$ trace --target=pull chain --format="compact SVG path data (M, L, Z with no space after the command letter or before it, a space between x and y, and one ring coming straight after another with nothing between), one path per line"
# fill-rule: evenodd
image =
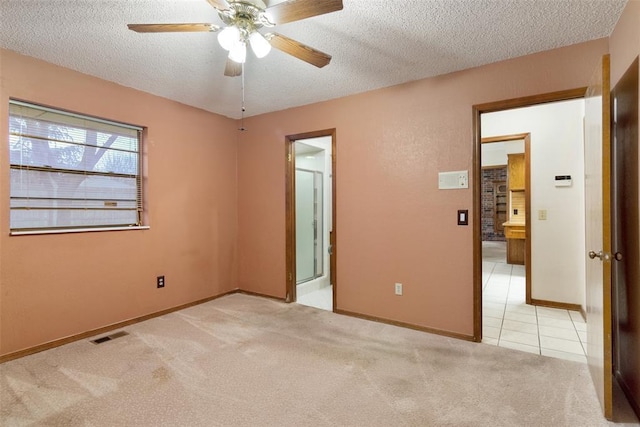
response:
M242 101L241 110L241 127L238 129L241 131L245 131L247 130L244 126L245 101L245 78L244 63L242 63L241 78Z

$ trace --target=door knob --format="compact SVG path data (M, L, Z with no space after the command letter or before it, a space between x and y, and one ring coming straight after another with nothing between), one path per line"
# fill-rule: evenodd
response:
M596 257L600 259L602 261L606 261L610 260L611 256L611 255L600 250L597 254L595 251L589 251L588 255L590 259L595 259Z
M622 253L620 252L616 252L614 255L614 259L617 261L622 261L623 257Z

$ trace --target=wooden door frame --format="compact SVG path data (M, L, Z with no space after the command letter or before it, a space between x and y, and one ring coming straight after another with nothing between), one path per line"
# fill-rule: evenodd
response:
M285 136L285 189L286 233L286 302L295 302L297 298L296 291L296 250L295 197L295 142L300 140L331 136L331 157L332 225L329 244L332 249L332 253L330 257L330 281L333 286L333 311L336 312L337 292L337 278L336 269L337 249L336 244L337 238L336 205L336 142L336 128L290 135Z
M531 172L530 149L530 133L521 133L519 134L504 135L492 137L481 138L480 142L483 144L524 140L525 172L525 216L526 220L525 227L525 274L526 304L532 304L531 291L532 276L531 269L531 225L532 221L531 212ZM480 230L480 245L482 245L482 230ZM482 174L480 177L480 184L482 184ZM482 209L479 212L482 217Z
M537 105L547 103L584 98L587 87L579 88L531 96L473 105L472 110L473 142L472 172L473 180L473 207L472 211L473 225L473 299L474 341L482 342L482 254L481 223L481 192L482 182L481 149L482 144L481 129L481 114ZM529 210L531 204L528 200L526 210ZM530 242L531 237L528 233L525 238Z

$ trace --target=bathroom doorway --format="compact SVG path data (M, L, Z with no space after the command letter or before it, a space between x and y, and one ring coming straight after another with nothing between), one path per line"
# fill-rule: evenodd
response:
M335 135L332 130L318 133L290 136L287 140L287 261L288 268L287 301L331 311L335 308L335 194L334 172L335 158Z

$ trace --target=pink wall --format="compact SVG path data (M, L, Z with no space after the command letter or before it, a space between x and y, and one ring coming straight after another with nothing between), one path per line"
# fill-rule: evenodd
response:
M340 309L467 335L472 335L472 228L456 226L456 209L472 209L472 190L437 191L437 172L472 168L471 105L584 86L600 56L608 51L608 40L604 39L327 102L254 117L247 120L248 131L239 136L232 120L0 49L0 199L0 355L238 288L279 297L285 296L284 136L328 128L337 128L338 293L336 306ZM9 237L8 209L7 102L12 97L149 127L146 143L148 180L146 189L151 230ZM611 40L612 48L638 55L637 2L631 1ZM155 275L167 276L167 288L155 289ZM394 282L404 283L404 297L393 296ZM635 39L635 48L622 40L630 32ZM613 54L614 74L621 68Z
M225 292L237 288L237 133L234 121L226 118L4 50L0 50L0 252L0 355ZM9 96L20 99L148 127L146 143L147 180L146 192L150 230L28 236L9 236L9 184L7 138L7 108ZM166 275L167 286L163 289L156 289L156 275Z
M627 4L610 38L611 68L611 86L613 88L620 78L631 64L636 57L640 54L640 0L630 0Z
M325 102L250 118L238 146L239 196L239 285L243 289L281 297L285 296L285 136L329 128L337 128L337 281L337 308L344 310L466 335L473 335L472 227L456 226L457 209L472 209L472 190L437 190L437 173L443 171L472 169L472 105L482 103L586 86L600 56L608 52L608 39L594 41L455 73ZM394 282L404 283L404 297L393 296Z

